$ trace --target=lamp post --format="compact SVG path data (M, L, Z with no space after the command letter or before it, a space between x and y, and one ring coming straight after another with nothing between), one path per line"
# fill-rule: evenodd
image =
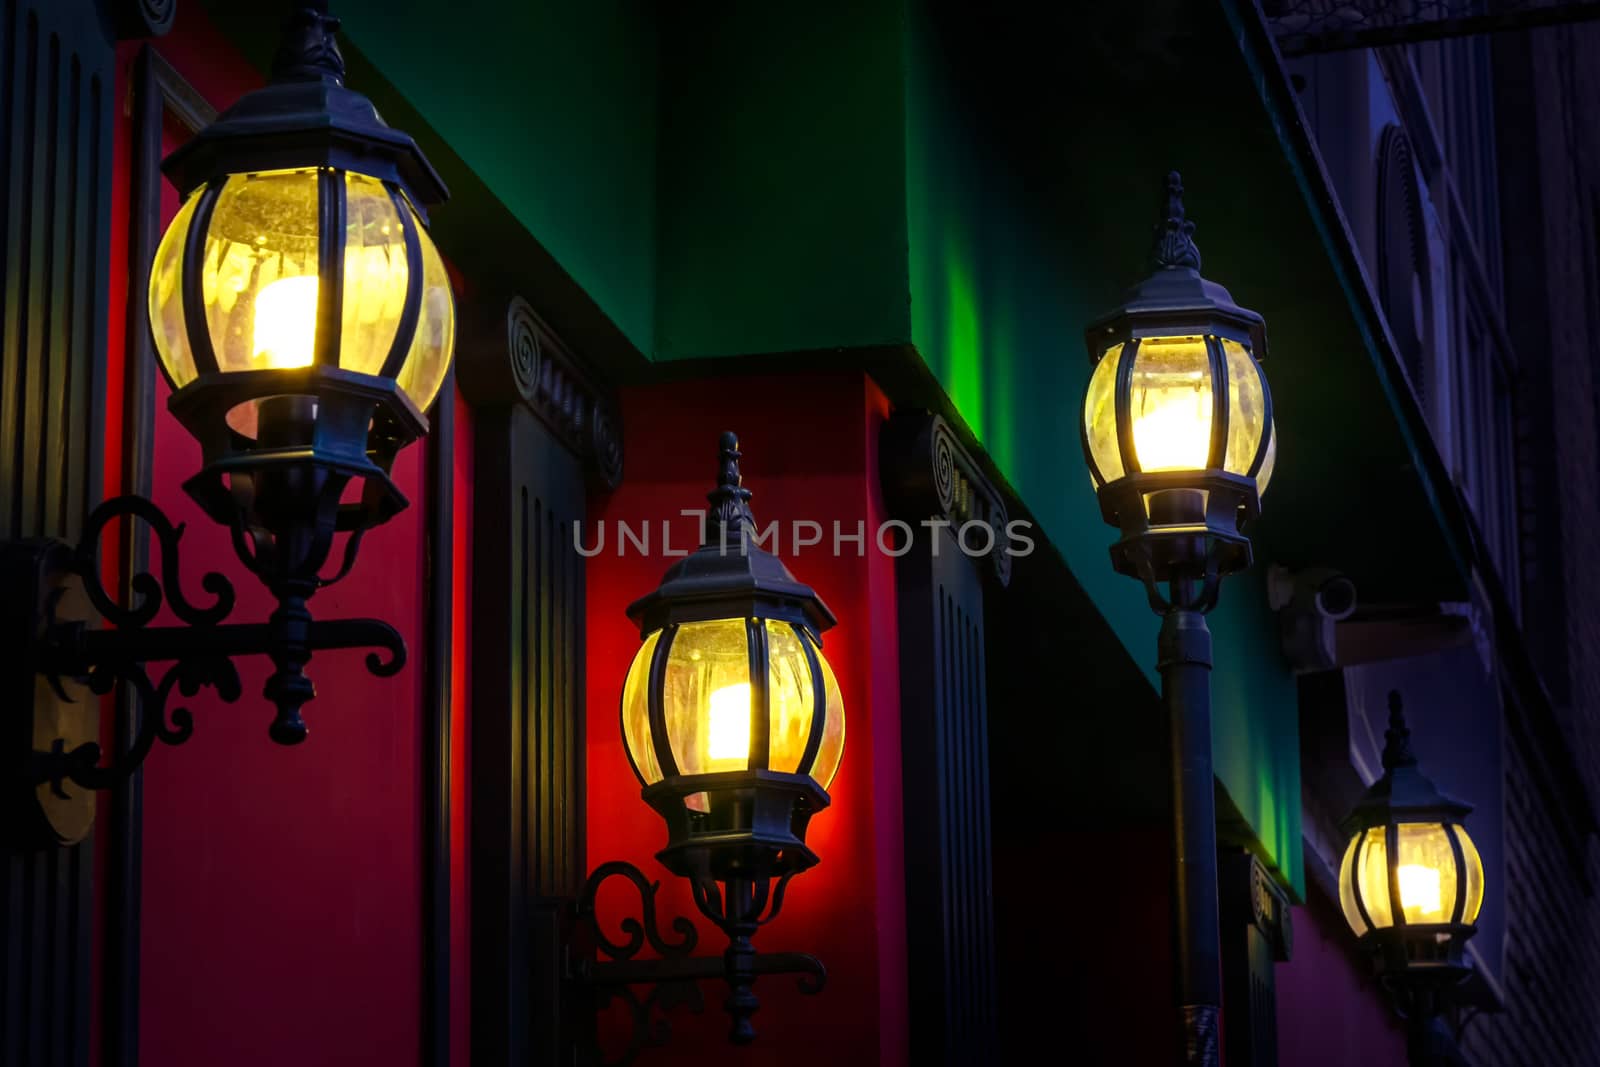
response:
M1389 693L1390 721L1382 758L1384 772L1363 795L1344 822L1350 839L1339 868L1340 907L1360 945L1372 955L1377 975L1408 1023L1408 1056L1414 1067L1445 1067L1463 1062L1437 1029L1437 1018L1451 991L1471 973L1464 961L1464 945L1473 936L1485 889L1482 861L1462 822L1472 807L1440 793L1418 768L1398 691Z
M844 709L838 683L821 650L821 634L836 621L812 589L796 580L781 561L753 542L754 524L739 467L737 436L724 432L719 441L717 486L710 493L702 545L668 570L657 589L627 608L643 639L624 682L620 721L631 765L643 788L642 799L666 821L667 844L656 856L669 871L689 881L696 906L730 941L720 961L692 956L694 928L679 918L677 944L661 939L654 913L655 888L632 865L615 861L595 868L579 901L579 913L593 924L597 888L607 877L624 876L639 888L646 917L622 923L631 940L620 944L596 937L596 947L612 960L582 967L582 977L605 996L624 994L629 984L666 985L721 975L729 985L730 1042L746 1045L756 1037L750 1018L759 1005L752 986L760 974L798 973L802 992L820 992L826 973L817 958L801 953L757 953L750 942L757 929L777 917L790 879L819 862L805 840L810 818L829 804L828 787L841 762L844 742ZM658 993L648 1003L635 1000L635 1052L647 1031L647 1003L663 1004ZM647 939L662 960L632 959Z
M278 601L267 623L226 623L235 599L229 581L213 572L200 583L212 602L197 606L181 590L178 555L182 530L146 499L128 496L105 501L90 514L77 547L50 541L7 544L0 556L9 588L19 590L4 621L27 683L18 696L36 727L20 751L22 780L59 794L65 780L98 790L133 772L156 740L176 745L193 732L187 711L165 707L174 690L190 696L207 684L230 702L240 695L234 656L265 653L275 666L264 693L277 709L268 734L284 745L307 737L301 708L315 693L304 671L313 651L377 645L389 658L366 657L373 674L394 674L404 662L404 645L391 625L371 618L314 622L305 604L316 591L349 573L364 534L408 506L389 474L397 452L428 431L424 414L445 379L454 346L454 302L442 259L427 232L425 207L447 198L443 184L411 137L384 124L369 100L344 86L344 67L325 0L298 0L286 22L270 85L245 96L162 164L185 199L154 256L148 295L149 318L160 366L173 390L168 409L201 444L202 466L183 486L208 517L228 528L236 555ZM105 767L92 740L72 747L50 725L61 709L31 683L43 674L65 704L64 683L83 679L100 694L125 681L141 696L133 743ZM149 523L160 547L161 573L132 576L132 604L120 605L102 584L98 542L118 519ZM347 535L334 574L323 574L339 535ZM151 626L164 603L183 625ZM157 681L145 669L152 662L172 663ZM91 628L88 607L116 626ZM69 611L81 587L84 611Z
M1093 368L1084 402L1082 442L1105 520L1122 532L1110 553L1116 571L1140 579L1162 623L1158 643L1162 696L1170 723L1174 829L1174 923L1183 1064L1217 1064L1221 987L1209 681L1212 642L1204 616L1216 603L1221 578L1251 564L1251 547L1241 527L1259 514L1259 498L1271 476L1276 451L1269 390L1258 360L1265 354L1264 322L1258 314L1236 305L1224 288L1199 276L1200 258L1183 208L1181 179L1169 174L1148 277L1129 292L1122 306L1089 326L1086 337Z

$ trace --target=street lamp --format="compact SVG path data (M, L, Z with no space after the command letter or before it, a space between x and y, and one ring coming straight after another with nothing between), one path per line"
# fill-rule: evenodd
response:
M1272 475L1276 452L1270 393L1259 363L1266 350L1262 316L1234 304L1226 289L1199 276L1200 258L1183 208L1181 179L1169 173L1150 275L1130 291L1121 307L1093 323L1085 333L1093 369L1084 400L1082 442L1105 521L1122 531L1110 554L1116 571L1141 579L1153 610L1163 617L1158 645L1162 692L1170 723L1173 775L1177 981L1185 1064L1217 1063L1221 993L1209 680L1212 641L1203 616L1216 604L1221 577L1249 566L1252 552L1243 525L1258 516L1260 495Z
M152 502L132 495L106 501L91 512L76 548L53 541L7 544L0 558L14 609L3 621L29 682L20 698L40 731L22 753L23 779L59 796L64 780L98 790L133 772L156 740L177 745L193 732L188 712L165 707L174 690L190 696L207 684L229 702L240 694L233 656L266 653L275 665L264 693L278 708L268 734L281 744L299 743L308 732L299 710L315 693L303 670L315 650L375 646L389 653L366 657L373 674L393 675L404 663L404 644L392 626L374 619L313 622L305 604L315 591L349 573L363 534L408 506L389 473L398 451L427 432L426 411L447 374L454 343L454 303L442 258L427 233L425 207L445 200L446 189L411 137L384 124L369 100L343 86L344 67L325 0L300 0L286 22L270 85L247 95L162 164L185 199L155 254L148 294L150 323L161 368L172 388L168 409L201 445L202 467L183 486L209 518L229 528L234 551L278 601L266 624L224 623L234 604L233 587L218 573L204 575L209 604L195 605L178 584L181 531ZM62 683L77 679L99 694L129 683L140 697L132 742L106 767L93 740L74 746L50 725L68 699ZM148 523L160 547L161 578L139 573L129 581L134 603L120 605L103 585L98 541L120 519ZM348 534L335 573L323 576L338 534ZM151 626L164 604L183 625ZM116 628L91 628L85 620L90 607ZM31 685L35 672L48 679L57 699ZM145 664L165 661L173 665L153 681ZM72 611L80 586L86 605Z
M1382 758L1384 774L1371 785L1344 822L1350 838L1339 869L1341 910L1362 947L1372 954L1380 980L1396 999L1409 1025L1410 1059L1418 1066L1440 1062L1431 1032L1445 996L1471 972L1463 958L1465 942L1472 937L1485 890L1482 860L1462 822L1472 807L1440 793L1418 768L1398 691L1389 693L1390 722Z
M624 682L620 725L643 798L667 823L667 844L656 856L669 871L689 881L697 908L727 936L730 944L714 971L689 953L693 927L677 926L687 943L669 946L650 936L662 960L631 961L644 937L619 947L600 938L599 949L624 962L591 964L585 974L590 984L609 992L631 983L669 983L721 973L729 985L730 1041L747 1045L756 1035L749 1018L759 1005L751 986L759 974L801 973L803 992L818 992L826 975L816 958L800 953L757 954L750 943L755 930L778 916L789 879L819 862L805 840L809 819L829 804L827 789L842 760L845 720L839 685L821 650L820 635L836 621L813 590L795 579L781 561L753 542L755 527L740 473L738 437L724 432L719 441L718 485L710 494L702 545L668 570L657 589L627 608L643 639ZM591 919L599 882L620 874L638 885L647 913L642 930L655 932L654 889L632 865L613 861L596 869L585 888L579 911Z

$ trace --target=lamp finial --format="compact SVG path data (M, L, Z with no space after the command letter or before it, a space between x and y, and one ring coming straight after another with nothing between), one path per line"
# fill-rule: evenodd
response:
M742 546L745 532L754 528L754 520L748 505L752 492L742 487L742 477L739 466L741 455L737 433L725 430L719 437L719 466L717 487L706 495L712 507L706 518L705 543L719 542L726 547L732 534L738 534Z
M1382 755L1382 763L1386 770L1416 766L1417 760L1410 747L1410 731L1405 720L1401 695L1398 690L1391 690L1388 696L1390 715L1389 727L1385 733L1386 745Z
M330 14L328 0L294 0L291 12L283 24L281 41L272 66L273 80L278 82L301 81L314 81L330 78L342 86L345 75L345 64L336 40L336 33L340 26L339 18Z
M1163 219L1155 228L1155 242L1152 253L1153 269L1189 268L1199 271L1201 264L1200 253L1192 238L1195 224L1186 218L1183 202L1183 188L1180 173L1171 170L1166 177L1163 195Z

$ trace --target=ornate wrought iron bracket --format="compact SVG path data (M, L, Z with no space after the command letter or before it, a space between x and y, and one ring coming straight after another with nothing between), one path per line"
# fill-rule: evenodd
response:
M730 1042L746 1045L756 1036L749 1019L759 1005L752 986L759 975L797 974L800 992L814 995L824 988L827 970L815 956L794 952L762 953L754 951L749 940L756 929L774 919L781 909L788 876L764 881L731 880L723 886L708 877L691 881L698 909L729 937L730 945L721 957L693 955L699 937L693 923L680 915L671 921L672 939L661 934L655 899L661 883L650 881L635 865L624 861L610 861L596 868L590 875L575 906L578 925L589 943L575 946L585 954L573 964L574 979L591 992L599 1008L618 998L627 1005L633 1022L628 1046L611 1065L630 1064L644 1048L664 1046L670 1038L670 1025L664 1014L683 1005L698 1013L705 1007L698 981L723 978L731 990L724 1006L732 1019ZM595 904L601 885L615 876L632 884L640 895L640 917L628 916L619 922L623 940L612 940L600 929ZM639 958L647 947L654 957ZM643 995L633 987L650 986Z
M218 572L206 572L199 583L211 602L197 606L180 583L180 541L185 527L173 524L152 501L134 495L107 500L90 514L77 547L53 540L21 541L0 545L0 568L11 605L4 618L4 651L17 668L6 675L26 685L18 700L30 720L18 773L28 792L44 787L56 799L67 801L66 782L91 790L106 789L135 772L157 741L177 746L193 735L194 719L186 707L168 707L175 692L190 698L209 685L224 702L234 703L242 693L235 656L270 655L278 668L267 682L266 695L280 707L270 735L281 743L295 743L305 736L297 709L314 691L302 671L312 652L344 648L376 648L365 657L368 670L381 678L397 674L406 660L405 644L394 627L374 619L313 621L301 605L297 611L278 610L266 623L225 623L236 602L232 584ZM160 578L143 571L129 580L130 604L121 604L105 586L99 547L104 534L115 520L146 523L160 548ZM105 695L124 682L134 690L132 743L104 765L98 737L99 704L83 694ZM181 625L151 625L165 607ZM49 732L70 717L78 722L76 730ZM150 663L172 664L153 679ZM111 628L94 628L90 620L97 613Z

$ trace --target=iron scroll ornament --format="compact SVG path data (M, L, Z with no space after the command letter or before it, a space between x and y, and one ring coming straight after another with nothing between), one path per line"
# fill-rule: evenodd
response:
M108 499L90 513L77 547L49 541L37 557L43 570L75 578L88 602L113 628L91 628L85 620L59 617L65 590L56 587L43 601L43 617L33 619L28 631L37 635L33 667L47 678L59 699L71 700L63 683L69 678L84 682L92 693L105 696L120 683L131 685L139 700L124 713L135 715L130 745L102 765L102 746L91 740L69 748L59 739L48 750L31 752L28 767L30 786L49 784L59 794L66 780L92 791L111 787L137 770L157 741L175 746L188 740L195 727L187 707L168 707L175 691L187 698L210 686L225 703L235 703L243 692L234 656L269 654L277 668L266 684L266 695L292 693L295 703L312 688L302 671L312 652L348 648L373 648L364 661L371 674L387 678L399 672L407 661L404 640L391 625L374 619L272 621L265 623L227 623L236 599L231 582L219 572L206 572L199 583L212 600L199 606L184 593L180 577L183 524L175 524L150 500L132 495ZM99 543L114 520L137 520L149 526L160 550L160 578L145 570L129 580L130 603L122 604L104 587ZM151 626L165 605L183 625ZM166 662L172 664L154 681L146 665ZM275 740L291 745L304 737L271 733ZM349 571L349 552L344 565L323 586L341 578Z
M752 989L757 976L795 973L800 993L814 996L825 988L826 968L814 955L796 952L761 953L751 949L750 935L779 915L791 872L772 883L764 880L730 885L724 893L712 878L690 880L697 908L729 937L730 945L721 957L692 955L699 939L694 924L680 915L670 922L675 939L663 936L657 914L659 883L650 881L638 867L625 861L609 861L591 872L574 908L596 958L582 958L573 966L575 980L593 995L596 1007L602 1008L617 998L627 1005L632 1022L627 1048L606 1067L622 1067L633 1062L644 1048L664 1046L671 1037L666 1011L682 1005L697 1013L705 1008L698 981L724 978L731 992L723 1005L733 1021L729 1040L744 1045L755 1037L750 1018L760 1004ZM617 877L633 885L640 897L640 917L627 916L618 923L624 940L611 940L600 928L595 904L602 884ZM648 947L656 958L637 958ZM642 997L633 987L651 986Z

